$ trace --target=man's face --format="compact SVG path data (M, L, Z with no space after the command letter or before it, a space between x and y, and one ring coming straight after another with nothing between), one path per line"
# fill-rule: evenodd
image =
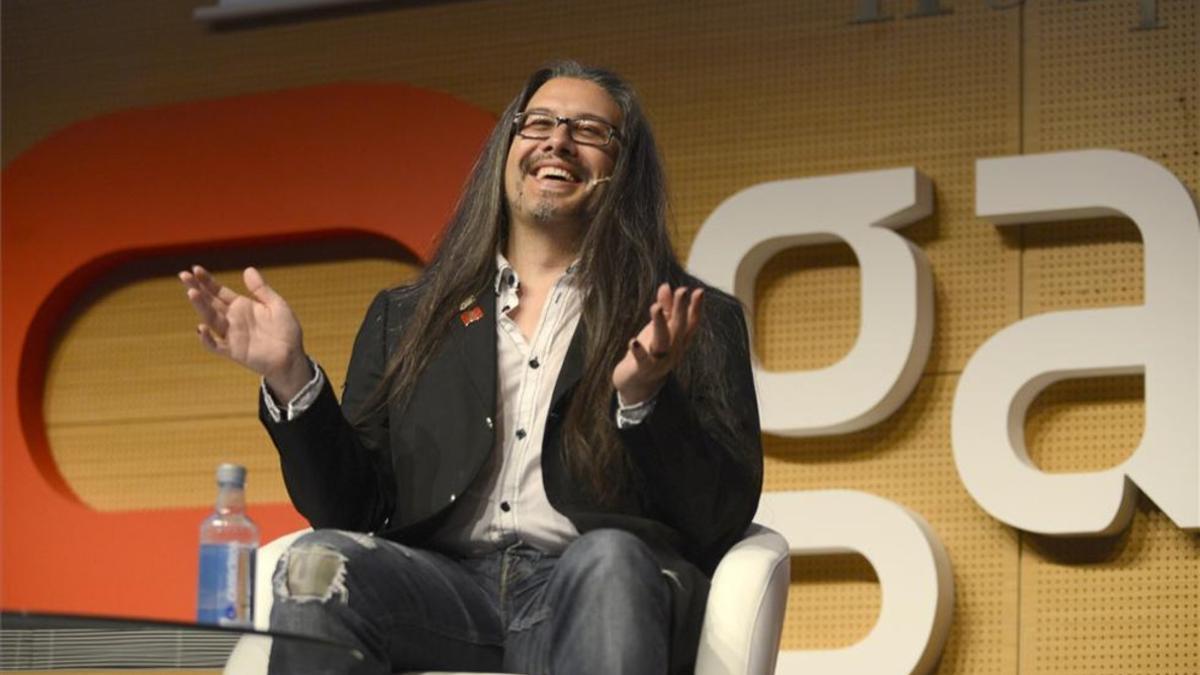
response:
M619 145L615 138L602 147L573 141L567 124L557 124L545 140L534 140L515 135L507 157L504 182L510 217L513 221L531 225L565 224L584 225L593 193L605 187L592 181L611 176ZM622 120L620 109L603 88L590 81L562 77L549 80L534 93L524 110L528 113L545 113L554 117L599 120L619 129Z

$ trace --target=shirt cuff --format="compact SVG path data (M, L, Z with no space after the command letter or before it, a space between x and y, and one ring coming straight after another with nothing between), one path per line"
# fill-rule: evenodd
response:
M616 413L616 421L618 429L624 429L638 425L646 419L654 409L656 401L656 397L651 397L641 402L631 405L626 405L622 400L618 391L617 396L618 407Z
M266 384L264 377L261 381L260 386L266 409L274 422L291 421L297 418L310 407L317 398L324 384L324 373L314 360L310 359L310 363L314 372L314 376L287 404L285 410L281 410Z

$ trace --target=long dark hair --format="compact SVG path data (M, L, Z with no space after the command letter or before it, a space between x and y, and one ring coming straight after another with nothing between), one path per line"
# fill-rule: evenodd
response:
M555 61L533 73L518 96L507 106L474 166L434 256L410 291L419 294L414 313L407 319L377 395L362 408L364 415L384 404L405 405L417 381L458 312L460 301L488 287L497 251L508 233L508 216L503 184L505 162L514 134L513 120L543 83L560 76L590 81L605 89L622 111L620 148L608 188L604 190L582 242L577 274L585 296L580 324L586 332L583 372L564 419L564 461L572 475L602 503L619 503L629 490L630 464L615 430L611 403L614 393L610 375L632 339L648 321L648 311L660 283L698 285L681 267L673 251L667 230L668 206L664 172L650 126L633 89L614 73L568 61ZM674 372L686 392L702 391L713 419L697 420L719 438L734 438L725 367L729 337L715 335L713 322L702 321L684 360ZM710 289L705 304L737 301Z

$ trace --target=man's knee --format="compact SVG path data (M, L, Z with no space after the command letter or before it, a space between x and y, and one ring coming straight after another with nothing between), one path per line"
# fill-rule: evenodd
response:
M576 654L568 660L600 664L612 658L626 663L612 667L613 672L628 672L627 665L640 671L656 659L665 660L667 636L670 624L671 592L668 581L650 547L634 535L624 531L608 529L588 532L572 542L558 562L546 591L545 601L556 618L555 637L563 646L563 654ZM608 646L597 651L583 646L597 641ZM554 672L567 672L562 667Z
M614 581L623 577L659 578L661 572L656 559L648 545L633 534L618 529L600 529L585 533L569 545L559 562L562 571L575 576L594 576L602 580Z
M346 584L347 566L352 559L376 548L377 543L370 535L336 530L317 530L301 536L284 553L277 564L273 579L274 593L277 598L288 599L298 602L318 601L324 603L336 599L345 604L349 598Z

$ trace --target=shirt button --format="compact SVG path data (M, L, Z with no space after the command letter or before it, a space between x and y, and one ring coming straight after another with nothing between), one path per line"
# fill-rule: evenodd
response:
M511 509L510 503L506 501L502 501L500 505L501 510L505 512L509 512Z
M485 417L485 422L486 426L490 429L494 428L494 423L492 418L490 417Z
M518 429L516 432L516 436L518 440L523 439L525 438L527 434L526 433L524 429Z
M534 369L537 369L540 365L540 364L539 360L535 357L529 361L529 366Z

